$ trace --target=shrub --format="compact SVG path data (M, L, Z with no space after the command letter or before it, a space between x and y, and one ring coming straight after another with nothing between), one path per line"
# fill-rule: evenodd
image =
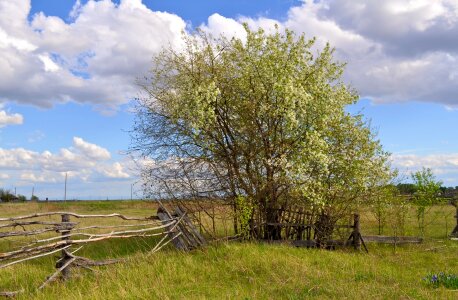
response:
M1 189L0 190L0 200L3 202L11 202L15 197L9 190Z

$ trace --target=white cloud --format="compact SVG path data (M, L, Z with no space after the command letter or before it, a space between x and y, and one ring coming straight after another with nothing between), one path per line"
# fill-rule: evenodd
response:
M71 101L90 104L103 111L111 111L138 94L138 88L133 81L148 72L152 56L164 46L179 45L182 32L186 27L185 21L178 16L169 13L152 11L139 0L123 0L118 5L108 0L100 1L76 2L69 14L72 22L67 23L60 18L39 13L33 16L31 22L27 19L30 8L30 0L2 1L0 8L0 103L12 101L48 108L56 103ZM421 0L353 1L337 0L309 1L290 9L285 20L262 18L241 17L237 19L227 18L215 12L201 28L215 35L224 34L244 38L245 34L241 23L246 22L253 28L261 27L269 31L277 24L318 38L318 46L328 41L337 48L337 59L348 62L345 78L364 96L380 102L425 101L441 103L452 109L458 106L458 3L453 0L441 0L433 1Z
M55 152L46 151L40 152L22 148L0 149L0 184L5 187L18 187L18 193L29 194L33 185L39 197L63 198L64 181L67 174L69 193L68 199L75 197L90 199L94 197L98 198L104 195L111 198L130 195L130 184L136 180L139 173L134 161L127 156L120 159L113 159L109 151L101 146L90 143L79 137L74 137L72 145Z
M222 35L224 35L229 38L234 37L240 38L244 40L246 37L246 33L244 29L242 24L238 21L231 18L227 18L217 13L215 13L208 17L207 24L201 24L200 28L215 37Z
M138 0L124 0L118 5L108 1L89 1L83 5L77 1L71 13L74 22L67 24L60 18L39 13L33 16L31 23L27 19L30 8L30 0L2 1L0 8L0 72L2 76L0 83L0 102L12 101L23 104L31 104L42 107L49 107L56 103L71 101L92 104L102 110L116 109L119 104L125 103L137 95L136 78L145 74L150 67L151 57L164 46L178 44L186 24L180 17L167 13L151 11Z
M455 178L458 176L458 153L449 153L447 154L431 154L427 155L407 154L393 154L392 157L393 166L398 168L401 172L408 175L412 172L420 170L424 167L432 169L434 174L444 181L444 183L450 182L451 183L456 182Z
M42 54L38 55L38 57L43 63L45 72L55 72L59 70L60 68L49 56L48 54Z
M27 141L30 143L34 143L40 141L46 137L45 133L40 130L35 130L29 134L28 137Z
M294 29L329 40L337 49L337 57L349 63L345 77L360 91L362 96L369 97L378 102L398 102L415 100L441 103L450 107L458 107L458 78L455 73L458 66L458 15L458 2L445 0L437 1L405 1L401 0L375 1L365 1L361 0L351 1L335 0L315 3L309 1L301 6L291 10L287 23Z
M109 151L102 147L88 142L76 136L73 140L73 146L68 148L63 148L55 154L48 151L38 152L21 148L6 149L0 148L0 169L9 172L21 171L21 179L35 181L52 182L67 172L72 176L82 178L90 178L86 175L95 176L103 175L113 178L127 178L131 176L122 168L125 163L117 162L113 162ZM55 174L51 177L47 176L43 177L42 173Z
M117 162L113 164L112 165L103 167L101 170L102 173L106 176L110 178L129 178L130 176L129 174L125 172L124 167L118 162Z
M270 31L275 23L279 23L281 27L289 28L308 37L317 36L317 46L321 47L328 41L336 50L336 59L348 62L344 80L353 85L363 97L367 97L377 102L390 102L423 101L440 103L450 108L458 108L458 42L458 2L449 0L428 1L424 0L408 1L401 0L375 1L357 0L353 1L337 0L326 0L324 1L305 1L302 5L294 7L289 10L287 19L282 22L273 19L242 17L236 20L217 15L212 15L205 26L206 31L217 33L239 30L241 22L247 22L251 28L263 27Z
M20 114L15 113L13 114L9 114L5 111L4 110L0 110L0 128L4 127L8 125L19 125L23 123L23 116Z
M56 178L54 177L47 176L43 175L37 175L31 172L25 172L20 175L20 179L26 181L36 183L53 183L57 182Z
M458 172L458 153L451 154L433 154L427 155L405 154L393 154L392 157L393 161L400 167L420 168L423 166L431 168L456 168Z
M98 160L107 160L111 158L111 156L108 150L97 145L89 143L83 140L82 138L78 137L74 137L73 139L74 147L86 156L93 159Z

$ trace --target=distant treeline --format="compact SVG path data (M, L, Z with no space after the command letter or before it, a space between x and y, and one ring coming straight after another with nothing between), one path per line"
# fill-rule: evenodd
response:
M396 187L401 195L414 195L417 191L417 187L415 184L411 183L400 183L396 185ZM453 187L449 187L441 186L440 189L438 197L449 198L453 198L458 197L458 186Z
M23 202L27 200L27 197L23 195L19 194L16 195L11 192L11 191L4 189L0 189L0 201L3 202ZM33 195L30 200L35 201L39 200L39 198L37 196Z

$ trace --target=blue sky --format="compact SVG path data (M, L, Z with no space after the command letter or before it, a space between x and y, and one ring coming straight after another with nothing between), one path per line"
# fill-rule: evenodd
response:
M269 31L275 24L318 38L318 48L329 41L336 49L336 59L348 62L345 80L360 92L362 100L348 110L353 112L362 111L371 122L386 150L392 153L393 163L404 174L429 166L448 187L458 185L458 43L458 5L452 1L413 1L389 0L382 3L375 1L295 1L289 0L267 1L146 1L134 0L112 1L92 1L0 0L0 111L0 186L29 196L33 187L40 198L62 199L65 173L69 173L68 198L92 198L97 199L130 198L130 189L139 190L138 169L126 153L130 142L129 132L135 119L131 112L131 100L140 93L134 79L146 73L153 57L163 46L178 44L182 30L188 31L198 26L213 34L242 35L241 23L246 22L253 28L262 27Z

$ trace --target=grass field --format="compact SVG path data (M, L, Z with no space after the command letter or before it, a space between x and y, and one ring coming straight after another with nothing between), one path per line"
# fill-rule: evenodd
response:
M135 238L130 240L101 242L84 248L79 255L95 259L119 257L127 257L126 263L94 268L95 272L82 269L74 270L72 279L66 283L54 282L42 291L35 290L54 270L55 257L47 257L20 264L0 270L0 291L25 289L17 299L221 299L290 299L327 298L352 299L356 298L373 299L458 299L458 291L442 287L432 288L423 279L427 274L441 272L458 274L458 242L445 239L445 223L451 228L454 220L452 207L436 207L430 214L430 224L427 231L428 236L423 244L398 246L395 251L392 245L369 244L369 254L345 250L332 251L313 249L295 248L284 245L244 242L220 243L189 253L180 253L170 247L152 255L147 252L156 244L154 239ZM91 202L0 204L0 217L23 215L31 212L58 211L70 211L82 213L105 213L118 212L126 215L147 216L155 213L155 204L138 201L126 201L114 202L99 201ZM375 220L366 211L362 218L362 230L372 234L376 232ZM14 239L1 239L0 244L1 251L13 246ZM415 232L415 227L410 218L407 232ZM385 233L390 234L388 227Z

